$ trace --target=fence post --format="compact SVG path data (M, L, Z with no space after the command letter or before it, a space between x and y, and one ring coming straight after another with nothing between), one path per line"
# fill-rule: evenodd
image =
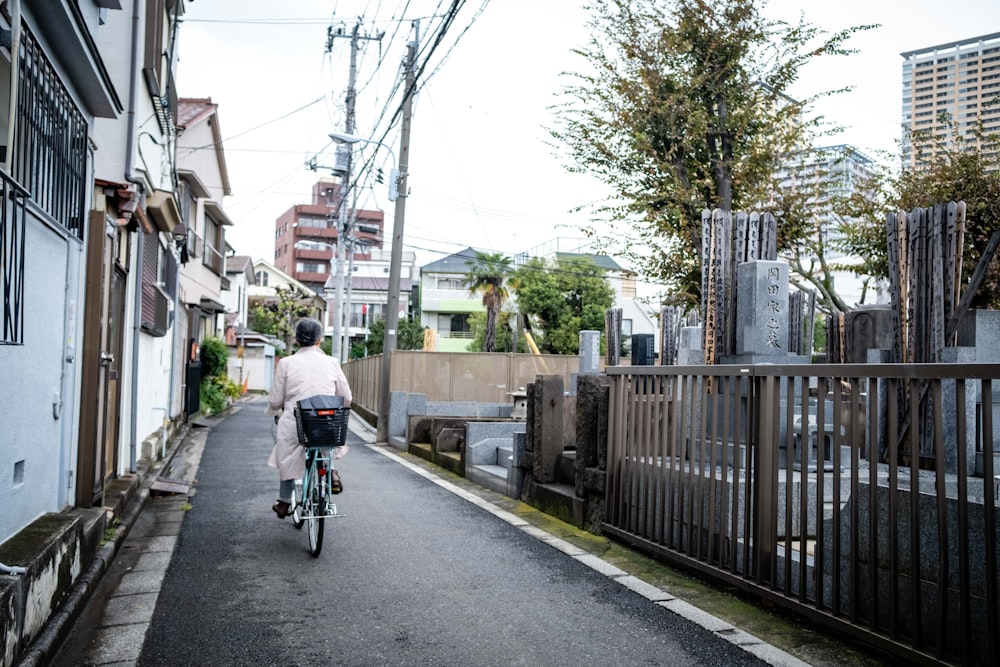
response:
M758 583L774 584L776 567L775 538L777 523L777 467L776 455L779 436L777 416L780 392L778 378L772 375L755 377L749 384L753 393L755 427L751 432L753 436L753 469L750 478L753 516L752 549L752 562L749 571L753 573Z

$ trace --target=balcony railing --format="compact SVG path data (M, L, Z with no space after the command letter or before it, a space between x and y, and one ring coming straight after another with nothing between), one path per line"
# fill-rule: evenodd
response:
M225 271L225 263L224 258L221 252L205 243L204 249L203 262L205 266L209 268L215 273L220 276L224 275Z

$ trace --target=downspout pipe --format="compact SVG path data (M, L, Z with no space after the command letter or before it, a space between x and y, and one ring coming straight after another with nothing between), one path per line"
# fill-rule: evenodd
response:
M142 309L142 262L144 254L144 239L145 235L140 226L136 245L138 273L134 282L135 286L132 341L131 398L130 440L129 447L129 472L133 474L137 471L137 454L139 355ZM136 106L138 94L138 70L137 66L142 23L142 0L133 0L133 4L128 106L127 121L125 179L129 182L137 185L140 193L144 192L144 184L133 175L136 138Z
M14 566L8 566L0 562L0 573L8 575L21 575L27 572L26 568Z

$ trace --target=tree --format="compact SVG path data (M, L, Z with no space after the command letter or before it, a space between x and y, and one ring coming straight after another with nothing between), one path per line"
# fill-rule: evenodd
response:
M824 93L797 102L786 95L803 65L818 56L850 53L843 45L854 32L873 26L859 26L828 35L802 19L796 24L770 21L761 16L762 0L592 0L591 42L577 53L587 60L590 73L572 75L573 83L565 88L566 103L557 108L557 128L550 134L567 149L570 170L592 173L612 189L611 198L596 206L595 215L606 219L622 245L615 252L674 289L682 300L696 304L700 299L701 212L705 207L730 210L766 208L781 161L810 144L811 134L822 128L822 118L803 119L803 112ZM779 250L808 231L800 219L780 222Z
M396 347L401 350L423 350L425 328L420 326L419 322L408 319L401 319L398 324ZM361 346L356 346L358 354L352 349L351 358L381 354L383 350L385 327L385 319L377 319L370 324L367 338Z
M286 350L291 350L294 337L295 325L298 319L312 315L313 309L311 302L315 295L309 295L299 288L290 286L276 286L274 299L263 298L252 301L248 318L248 327L254 331L273 336L285 342Z
M914 133L914 145L926 146L915 155L918 168L908 166L895 173L884 168L877 173L871 185L872 197L854 197L847 205L863 213L860 219L848 229L842 244L844 251L867 258L869 274L879 278L888 277L885 219L887 212L913 210L951 201L964 201L967 207L962 267L962 284L967 283L991 235L1000 228L1000 160L995 151L1000 144L1000 133L984 131L981 124L962 130L945 118L952 131L943 135ZM994 260L972 304L973 308L1000 308L1000 268Z
M785 168L791 185L775 192L775 205L782 211L783 227L789 226L802 232L794 238L787 238L781 256L790 265L790 281L799 288L816 290L820 309L828 313L849 311L850 307L836 289L834 281L836 272L852 272L862 278L862 302L871 281L868 258L843 255L840 240L858 220L849 203L854 196L863 197L871 194L870 183L858 166L871 167L870 159L848 146L836 146L819 149L808 149L785 163Z
M514 336L511 330L511 321L514 314L508 311L502 310L497 314L495 332L496 342L494 351L505 352L513 351L514 341ZM474 313L469 315L469 325L473 335L473 340L468 346L469 351L485 351L485 337L487 325L487 313Z
M464 282L472 294L480 294L486 311L485 327L483 341L483 352L496 352L496 329L497 315L508 297L508 291L504 284L512 269L510 258L500 253L485 253L477 251L474 259L466 261L469 268Z
M587 257L575 257L568 259L562 259L550 264L539 258L532 258L515 272L516 285L514 289L519 309L531 322L542 330L542 336L536 336L536 343L543 352L559 354L577 354L579 350L579 331L584 330L604 331L605 311L614 304L614 294L605 277L603 270Z

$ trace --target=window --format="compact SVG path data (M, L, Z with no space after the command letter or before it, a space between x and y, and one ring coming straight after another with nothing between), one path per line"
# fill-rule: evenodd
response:
M472 335L468 319L468 314L440 314L438 317L438 334L443 337L452 338L472 338Z
M437 277L437 289L458 290L464 289L464 284L462 280L456 277Z
M148 234L143 237L142 262L142 292L141 315L141 329L156 337L165 336L167 328L168 306L167 298L160 286L166 283L161 277L167 275L165 270L162 275L161 248L158 234Z
M268 287L269 273L263 270L256 273L256 280L257 284L264 287Z
M321 273L327 273L326 265L322 263L312 262L296 262L296 272Z
M224 275L224 228L225 227L206 214L205 219L205 231L203 261L204 265L208 267L219 276Z

